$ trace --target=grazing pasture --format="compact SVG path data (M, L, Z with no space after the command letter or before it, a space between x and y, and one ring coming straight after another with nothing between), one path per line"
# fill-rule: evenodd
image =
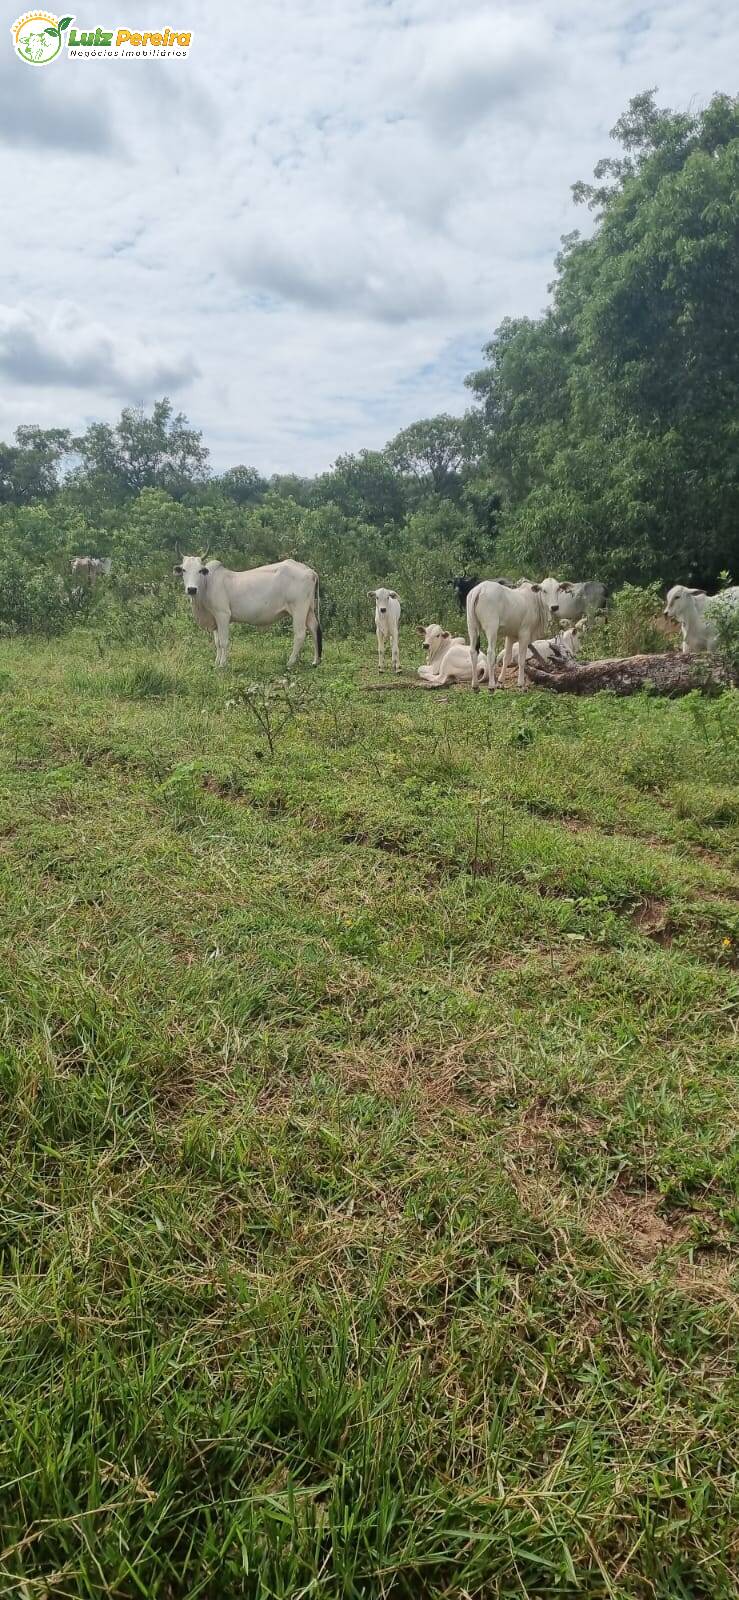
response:
M0 805L2 1065L0 1197L4 1273L0 1367L0 1593L27 1596L265 1597L578 1596L619 1600L728 1600L737 1593L736 1184L739 696L618 699L423 691L415 677L420 641L404 632L399 680L377 679L370 620L362 644L327 642L322 669L267 697L258 684L284 669L285 637L240 634L228 674L214 673L207 644L186 621L163 650L98 644L90 634L0 644Z

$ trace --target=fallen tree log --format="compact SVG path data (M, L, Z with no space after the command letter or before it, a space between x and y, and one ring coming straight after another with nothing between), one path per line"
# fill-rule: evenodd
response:
M556 670L547 670L527 660L526 670L531 681L539 687L545 687L554 691L587 695L607 690L619 696L626 696L647 688L659 694L671 697L683 695L697 689L712 691L730 686L731 680L728 670L719 662L704 655L685 656L676 652L650 655L643 654L619 659L607 659L572 664Z

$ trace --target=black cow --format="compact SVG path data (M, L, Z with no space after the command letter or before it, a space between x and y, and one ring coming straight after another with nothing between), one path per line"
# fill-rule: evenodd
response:
M449 586L455 591L460 611L465 612L467 596L471 591L481 580L476 577L457 576L449 579ZM496 581L503 586L512 588L517 586L508 578L499 578L491 581Z

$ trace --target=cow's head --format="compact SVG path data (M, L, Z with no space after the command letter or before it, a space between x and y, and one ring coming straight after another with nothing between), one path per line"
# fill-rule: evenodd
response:
M694 611L693 602L696 596L704 595L705 591L697 588L692 588L682 585L676 585L671 588L666 597L666 602L663 615L667 618L674 621L681 621Z
M206 557L193 555L180 557L180 562L173 567L174 574L182 576L185 591L190 598L202 597L209 571Z
M399 597L395 591L384 588L379 588L368 592L369 597L375 600L378 613L382 616L386 616L388 609L388 600L399 600Z
M432 624L425 627L419 626L417 632L423 643L423 649L431 654L435 653L439 645L451 639L450 633L437 624Z
M567 582L557 583L555 587L549 590L548 586L553 580L546 580L542 586L548 601L552 615L558 619L575 620L577 616L577 608L575 602L574 584Z
M445 653L452 639L452 635L437 624L432 624L425 627L418 626L417 632L423 643L423 649L428 655L429 663L433 662Z

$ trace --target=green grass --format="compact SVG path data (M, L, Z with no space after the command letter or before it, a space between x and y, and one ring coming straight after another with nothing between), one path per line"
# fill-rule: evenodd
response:
M46 647L18 641L0 645L1 1089L0 1593L23 1596L288 1597L558 1596L722 1600L737 1594L736 1194L739 696L672 702L430 692L374 674L373 639L327 647L321 673L299 673L292 716L275 709L274 753L236 688L284 671L284 637L238 637L232 672L217 675L202 637L186 630L163 652L105 647L85 636Z

